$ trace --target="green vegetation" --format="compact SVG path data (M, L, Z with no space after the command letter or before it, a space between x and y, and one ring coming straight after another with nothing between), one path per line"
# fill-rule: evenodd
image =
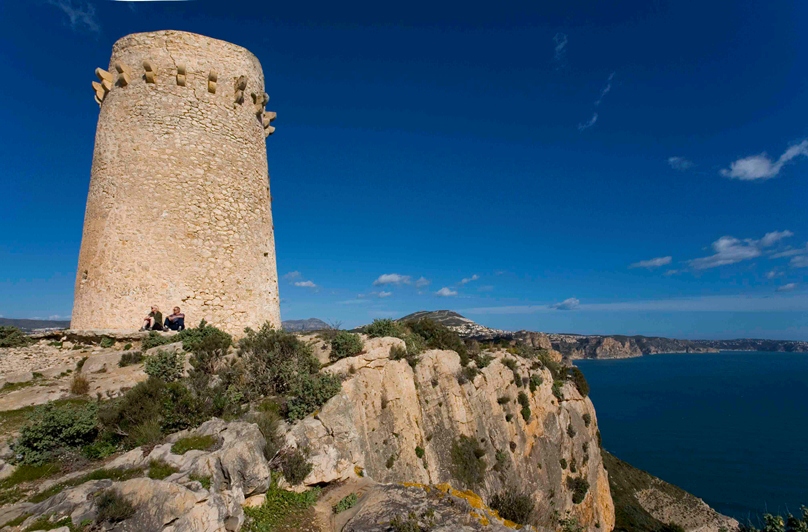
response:
M61 469L59 465L54 463L44 463L38 465L20 464L10 476L0 481L0 490L6 490L27 482L30 482L58 474Z
M105 348L111 348L115 345L115 341L113 338L106 336L102 336L101 340L100 341L100 347Z
M4 384L2 388L0 388L0 392L12 392L21 389L33 386L37 384L36 379L31 379L33 380L12 383L8 382Z
M425 451L422 447L418 446L416 446L415 451L416 456L420 459L422 459L425 455Z
M0 528L10 527L12 528L20 525L31 515L27 513L23 513L16 518L6 522L4 524L0 524Z
M267 396L281 396L285 401L284 415L290 420L301 419L315 411L324 403L339 392L342 384L337 376L319 373L319 363L309 347L291 333L276 330L266 324L257 332L247 329L247 335L239 342L239 354L244 359L246 368L243 376L245 393L248 398L257 399Z
M353 507L358 503L358 497L355 492L350 494L341 499L333 508L334 513L337 514L349 509Z
M501 405L504 405L510 402L510 397L506 396L502 396L497 399L497 403Z
M397 322L391 319L376 319L369 325L364 328L364 332L371 338L382 337L391 337L402 338L407 332L403 326Z
M143 354L139 351L135 351L131 352L127 352L123 353L118 363L118 367L124 367L141 363L143 360Z
M484 459L485 451L479 444L476 439L462 435L452 443L451 456L453 466L452 471L454 478L463 483L466 487L471 488L480 484L483 482L486 469L486 463Z
M164 479L173 474L179 471L177 468L162 460L151 460L149 465L148 476L150 478L160 480Z
M592 421L591 416L589 413L584 413L582 417L583 420L586 427L589 427Z
M188 328L174 335L168 336L161 335L155 331L151 331L147 337L142 340L141 349L145 351L151 348L163 345L179 342L183 342L183 350L191 352L204 351L212 349L221 349L223 345L225 351L229 348L232 343L232 337L227 333L215 327L208 325L203 319L197 328Z
M531 411L529 405L529 399L526 393L521 390L518 394L517 400L522 408L521 408L520 412L525 422L528 423L531 417Z
M392 360L406 359L413 369L417 364L418 360L418 355L423 351L425 346L424 339L411 331L406 325L397 322L390 319L377 319L371 324L365 327L364 331L370 338L381 337L395 337L401 339L405 342L406 353L402 353L400 348L396 347L394 352L392 347L390 356Z
M427 347L434 349L454 350L460 357L461 365L466 366L470 360L468 352L465 344L458 334L441 324L429 319L420 319L406 322L406 326L411 332L419 337L423 340Z
M295 449L284 454L280 465L281 471L286 481L293 485L299 485L312 470L312 465L308 462L305 454L299 449Z
M144 370L148 376L162 380L167 383L171 383L182 378L184 370L184 355L171 351L158 350L156 354L144 357Z
M525 525L531 524L534 511L534 505L533 500L529 493L520 493L513 490L506 490L494 495L489 502L489 506L493 509L497 511L500 516L513 522L518 524Z
M494 358L492 355L487 354L483 353L478 353L474 358L475 364L479 369L483 369L489 365Z
M587 397L589 393L590 389L587 381L582 371L576 366L573 366L568 369L568 377L575 385L579 392L583 397Z
M338 360L347 357L355 356L363 351L363 343L359 335L345 331L337 331L331 341L331 347L330 360Z
M585 478L579 477L567 477L566 482L567 488L572 491L572 502L575 504L579 504L584 500L589 488L589 483Z
M751 525L741 525L740 532L803 532L808 530L808 508L802 506L800 510L800 516L795 516L790 513L784 520L784 517L767 514L763 515L764 526L760 531Z
M529 384L529 388L531 393L535 393L538 388L544 382L541 376L537 374L530 375Z
M16 327L10 326L0 326L0 348L15 347L25 347L33 343L33 340Z
M568 465L567 461L565 458L561 458L559 461L560 465L562 469L567 469Z
M37 519L25 529L25 532L52 530L66 526L72 530L73 529L71 517L65 517L55 521L51 521L52 515L43 515Z
M262 506L255 508L245 507L244 511L246 518L242 531L247 532L271 532L280 525L298 516L315 504L320 494L320 488L314 488L301 493L296 493L278 488L274 477L272 483L266 494L266 500Z
M193 435L181 438L172 445L171 450L172 454L182 455L191 450L209 450L217 444L217 441L215 437L208 435Z
M135 512L135 507L123 497L120 493L113 489L109 489L100 493L95 499L98 514L95 520L100 523L106 522L111 523L115 523L123 521L132 516Z
M14 447L19 463L31 465L41 465L50 460L60 451L73 448L79 448L94 441L98 433L97 418L98 404L85 402L83 403L58 405L54 403L49 403L34 410L30 420L22 429Z
M89 381L82 373L75 373L71 382L70 389L70 393L74 395L86 395L89 391L90 386Z
M203 488L210 491L212 477L208 475L200 475L192 474L188 476L190 480L200 482Z
M85 356L80 359L76 364L76 371L79 372L82 370L84 364L88 358L88 357ZM76 347L78 346L74 346L74 350Z
M116 481L123 481L143 475L143 471L139 469L100 469L84 475L55 485L28 498L28 502L37 503L44 501L68 488L80 485L90 481L97 480L110 479Z
M123 351L128 351L133 348L133 344L130 343L126 343L123 347Z

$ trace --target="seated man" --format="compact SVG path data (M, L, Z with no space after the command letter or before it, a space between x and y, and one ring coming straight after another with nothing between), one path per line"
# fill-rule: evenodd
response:
M184 330L184 320L185 316L181 312L179 307L173 307L173 313L167 317L164 324L165 328L176 331Z
M151 311L144 319L144 323L140 330L150 330L161 331L163 330L162 319L162 314L157 306L152 306Z

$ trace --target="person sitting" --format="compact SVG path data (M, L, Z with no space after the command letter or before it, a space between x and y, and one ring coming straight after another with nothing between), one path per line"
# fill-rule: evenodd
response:
M185 315L181 311L179 307L173 307L173 313L166 318L164 325L166 329L177 331L181 331L185 329L184 321Z
M150 330L161 331L163 330L162 319L162 314L157 306L152 306L151 311L144 319L144 323L140 330Z

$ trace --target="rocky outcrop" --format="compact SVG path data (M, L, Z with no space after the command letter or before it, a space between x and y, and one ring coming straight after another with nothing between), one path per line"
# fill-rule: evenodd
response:
M561 389L562 401L553 396L551 373L533 362L516 358L502 351L493 353L494 359L476 375L465 380L457 353L437 350L424 352L414 370L405 360L390 360L390 347L404 344L400 339L385 338L366 341L364 354L338 361L324 370L345 376L342 392L325 404L320 412L292 427L286 437L289 445L307 448L314 468L304 482L311 485L355 478L359 472L381 483L415 482L429 486L447 482L458 488L471 488L485 500L502 491L517 490L533 497L539 527L551 529L558 524L558 516L574 517L588 530L610 530L613 524L614 510L597 440L597 423L592 403L567 382ZM459 480L453 450L462 435L472 439L484 454L485 472L480 482L470 486ZM580 501L575 503L568 479L579 479L588 486ZM542 379L534 391L516 384L516 376L526 381L532 375ZM523 418L517 399L520 392L525 394L529 410ZM507 358L517 365L513 371L502 362Z

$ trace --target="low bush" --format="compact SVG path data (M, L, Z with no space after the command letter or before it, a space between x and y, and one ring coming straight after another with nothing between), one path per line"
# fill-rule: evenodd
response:
M160 480L164 479L173 474L179 471L179 469L162 460L151 460L149 466L148 473L148 477L153 479Z
M141 344L141 350L146 351L149 349L163 345L166 345L177 341L175 337L169 336L161 336L158 332L154 331L150 331L146 337L142 339Z
M114 339L110 337L106 336L102 336L101 340L100 341L100 347L105 348L112 348L115 344L116 343Z
M416 446L415 451L416 456L420 459L424 457L425 455L425 451L422 447L418 446Z
M447 327L430 319L420 319L406 322L406 325L412 333L423 339L427 347L437 349L454 350L460 357L461 361L461 365L466 366L470 360L467 349L465 344L458 334Z
M191 435L179 439L172 445L171 450L172 454L182 455L191 450L201 450L205 451L214 447L218 443L215 437L208 435Z
M525 422L528 423L531 417L531 410L529 406L529 399L527 395L524 391L520 391L517 398L519 405L520 403L521 408L520 412Z
M587 397L590 390L589 385L582 371L576 366L573 366L568 369L568 377L575 385L579 392L583 397Z
M23 464L40 465L54 458L60 451L78 448L93 442L98 433L97 418L98 404L88 402L81 404L71 404L57 405L49 403L35 410L28 424L22 428L13 448L18 461Z
M495 494L490 500L489 505L492 509L496 510L500 516L513 522L522 525L526 525L531 524L534 510L534 503L532 497L527 493L521 493L511 490L507 490Z
M135 351L131 352L127 352L123 353L118 363L118 367L125 367L141 363L143 360L143 354L139 351Z
M284 454L280 463L280 467L284 477L289 484L294 485L300 484L312 470L312 465L308 462L305 454L299 449L295 449L289 451Z
M350 493L350 494L341 499L333 508L334 513L337 514L347 510L353 507L357 504L358 500L356 493Z
M364 331L370 338L383 337L391 337L402 338L405 336L406 332L405 328L399 323L390 319L376 319L369 325L365 326Z
M345 331L337 331L331 342L331 347L330 360L337 360L348 357L354 356L362 352L363 347L363 343L359 335Z
M575 504L579 504L584 500L589 488L589 483L585 478L579 477L567 477L566 482L567 488L572 491L572 502Z
M20 330L19 328L11 326L0 326L0 348L17 347L24 347L33 343L33 340Z
M75 373L71 382L70 389L70 393L74 395L86 395L89 391L90 386L89 381L82 373Z
M265 502L260 507L245 507L244 511L246 518L242 531L247 532L269 532L276 529L276 527L291 517L301 514L315 504L320 494L320 488L314 488L301 493L297 493L280 489L277 485L275 478L266 494Z
M161 380L167 383L173 382L182 378L184 370L184 355L173 351L158 350L156 354L145 357L144 362L144 370L147 375Z
M543 382L543 380L541 376L537 374L530 375L529 384L529 388L531 393L535 393L538 388L540 387Z
M109 479L120 482L143 475L143 471L139 469L99 469L89 473L55 485L30 497L28 501L32 503L38 503L44 501L68 488L80 485L90 481Z
M266 401L259 405L258 410L249 415L248 419L256 424L267 442L264 453L267 460L272 460L275 456L283 447L283 438L278 434L278 430L281 418L279 414L280 410L276 402Z
M494 357L488 354L480 353L474 357L475 364L479 369L483 369L488 366Z
M589 427L591 423L591 415L588 413L584 413L582 417L583 420L586 427Z
M480 484L483 482L487 465L484 459L485 451L479 444L476 439L463 435L453 442L451 452L452 466L452 471L454 478L463 483L466 487L471 488Z
M117 491L113 489L107 489L96 496L95 501L97 512L96 522L101 523L117 523L125 520L133 516L136 508Z

